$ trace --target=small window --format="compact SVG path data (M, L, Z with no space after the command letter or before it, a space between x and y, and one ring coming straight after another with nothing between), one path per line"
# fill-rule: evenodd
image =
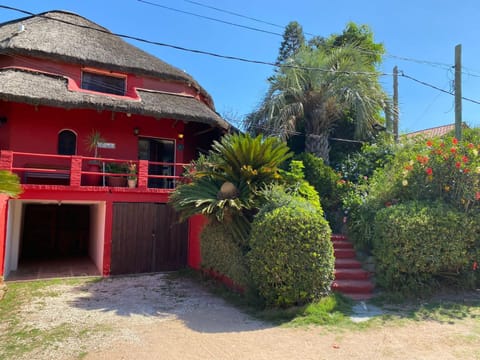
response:
M82 72L82 81L81 88L87 90L117 95L125 95L125 77L120 77L110 76L102 74L87 72Z
M76 134L73 132L69 130L64 130L59 133L58 138L58 154L63 155L75 155L76 153Z

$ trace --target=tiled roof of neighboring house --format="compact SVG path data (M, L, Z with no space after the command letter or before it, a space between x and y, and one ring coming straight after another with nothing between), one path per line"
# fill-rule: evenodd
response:
M212 124L228 130L230 125L205 104L191 97L147 90L136 89L141 100L107 96L90 93L69 91L67 85L67 79L61 76L49 75L30 71L6 68L8 69L0 69L0 99L11 101L22 102L33 105L45 105L66 108L82 108L123 112L151 116L159 118L167 118Z
M406 138L411 138L415 137L420 136L427 138L431 138L444 135L455 130L455 124L447 124L449 125L445 125L431 128L417 131L405 134ZM468 128L468 127L464 122L462 125L463 128Z

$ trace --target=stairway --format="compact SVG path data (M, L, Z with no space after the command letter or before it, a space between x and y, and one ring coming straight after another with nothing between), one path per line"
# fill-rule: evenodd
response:
M370 273L362 268L362 264L356 258L356 253L351 242L350 243L345 235L333 234L331 238L333 243L335 259L335 279L332 285L332 290L340 293L354 300L367 300L373 297L373 292L374 286L370 278Z

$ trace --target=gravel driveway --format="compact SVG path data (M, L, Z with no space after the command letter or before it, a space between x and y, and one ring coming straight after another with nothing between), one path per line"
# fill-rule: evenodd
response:
M25 355L23 359L145 359L184 359L188 360L229 359L358 359L480 359L480 322L478 318L452 323L441 323L432 321L412 322L382 326L375 326L366 330L338 329L334 332L322 327L299 328L277 327L254 319L209 293L199 285L185 278L175 279L167 273L141 276L109 278L96 282L83 282L79 285L52 285L44 289L44 296L36 296L21 308L20 319L25 327L47 331L64 327L70 332L57 340L37 348Z

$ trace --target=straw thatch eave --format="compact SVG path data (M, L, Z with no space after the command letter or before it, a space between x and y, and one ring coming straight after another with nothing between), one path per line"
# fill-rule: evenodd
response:
M167 93L138 89L139 100L105 94L68 90L68 80L64 77L10 68L0 70L0 100L22 103L37 106L48 106L69 109L81 109L104 110L149 116L157 118L164 118L202 123L228 130L231 126L204 103L194 98Z

